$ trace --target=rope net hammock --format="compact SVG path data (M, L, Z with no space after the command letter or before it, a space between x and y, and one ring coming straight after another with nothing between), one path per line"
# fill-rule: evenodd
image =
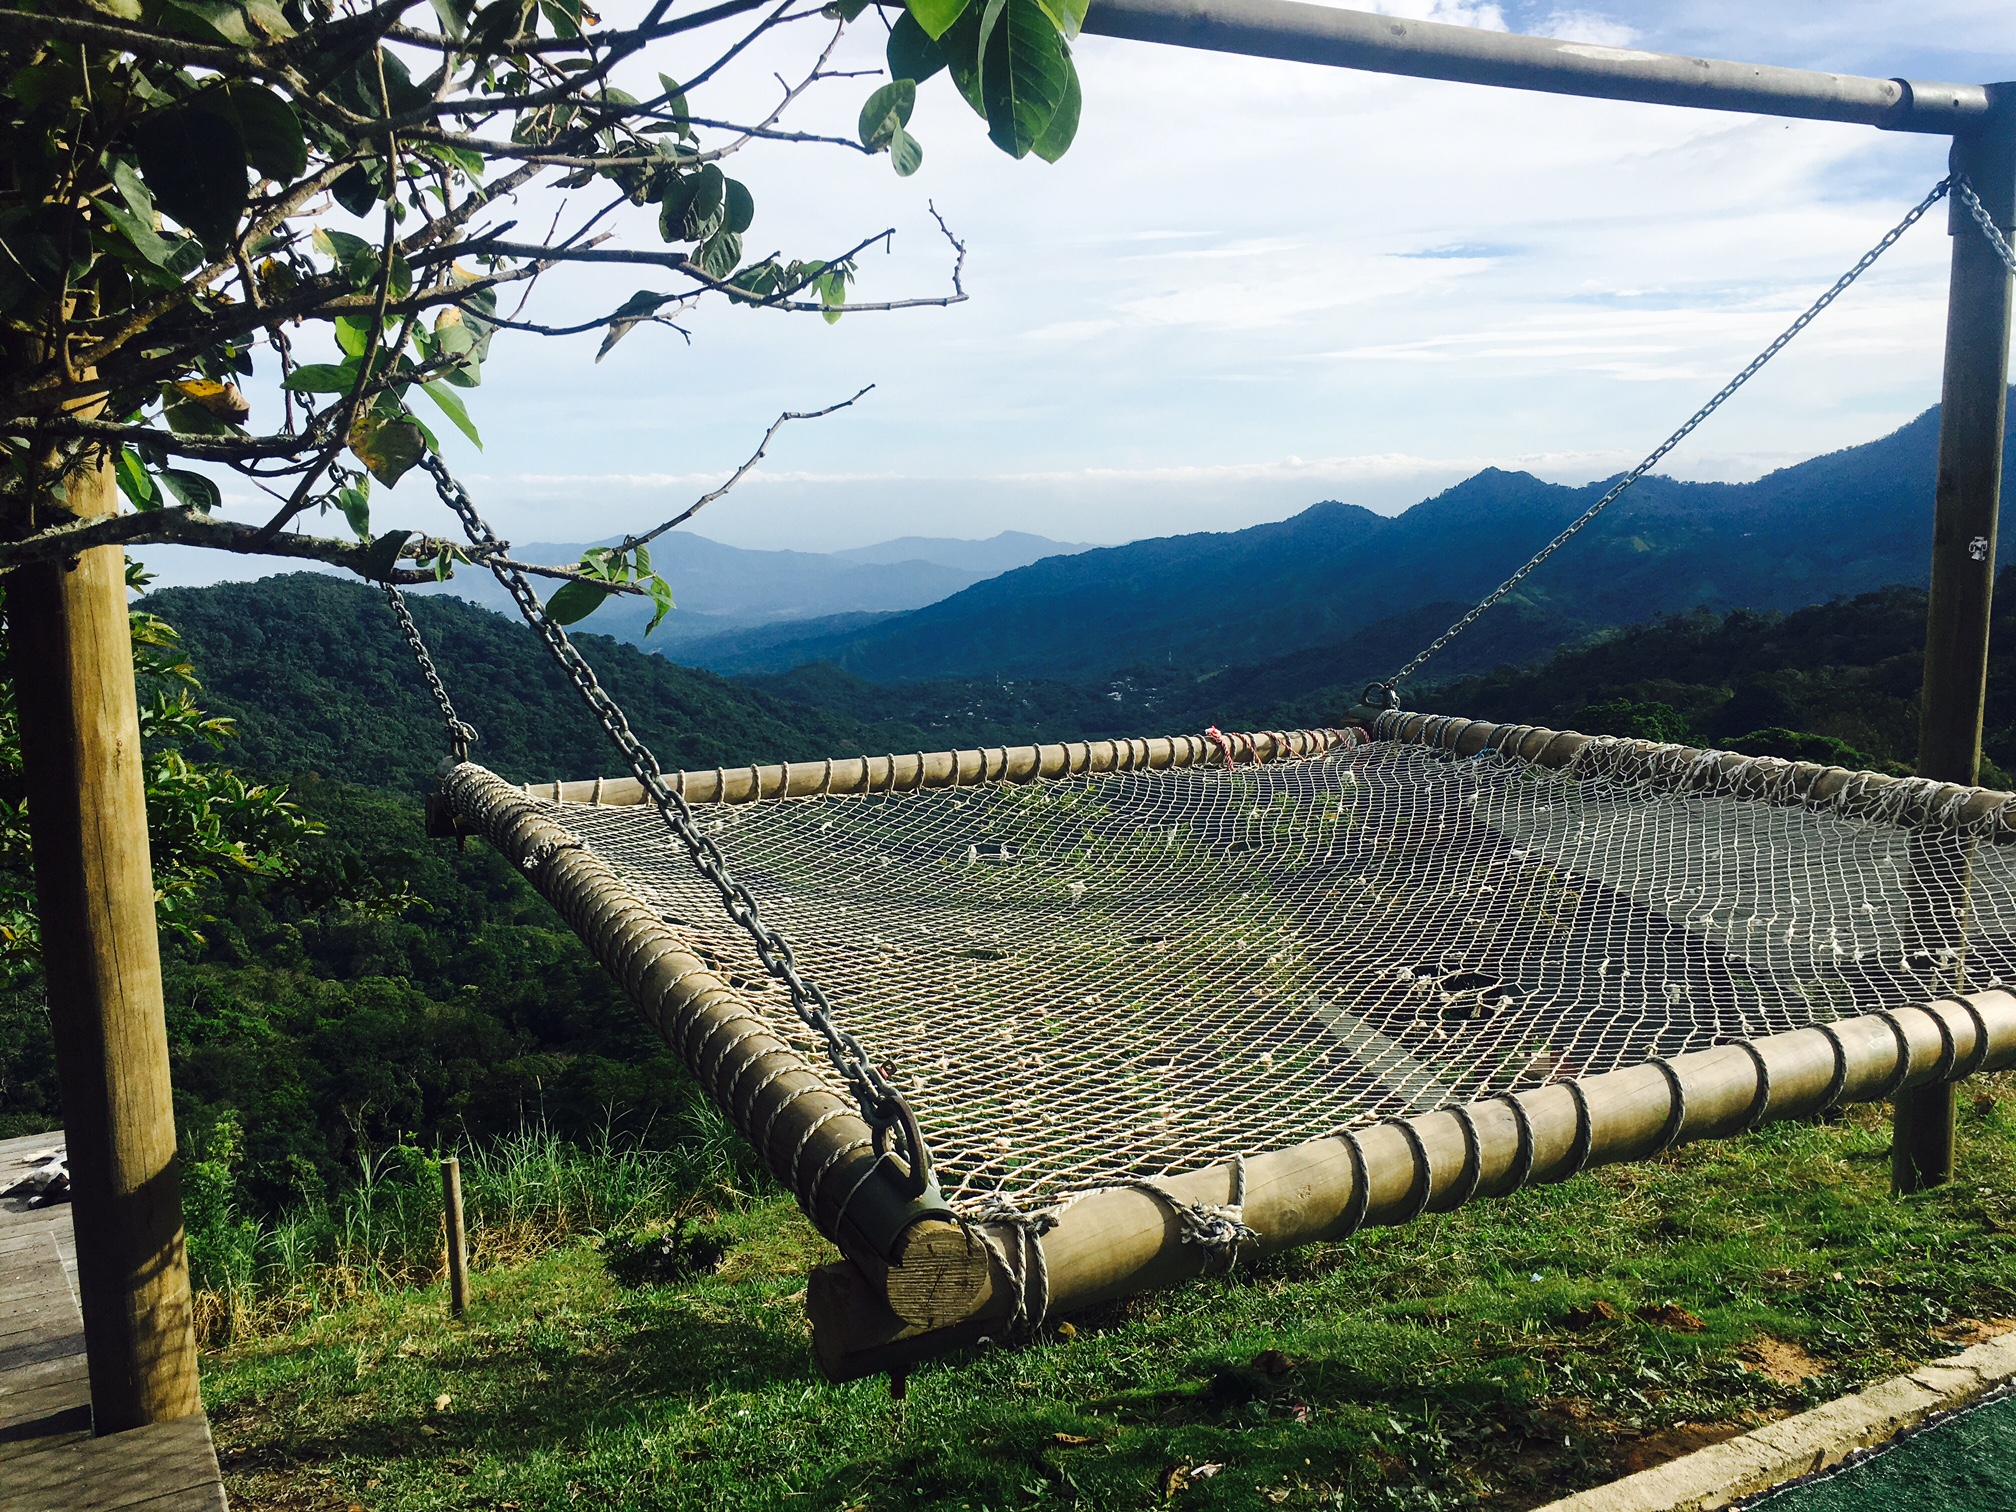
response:
M966 1214L1006 1201L1029 1211L1082 1191L1172 1174L1382 1121L2016 979L2016 874L2007 809L1952 798L1975 790L1841 773L1825 798L1812 796L1821 768L1613 740L1586 740L1559 770L1488 747L1465 759L1419 741L1319 731L1320 755L1261 764L1198 764L925 789L702 802L694 810L851 1029L917 1112L948 1204ZM818 1046L649 806L547 801L548 815L612 867L638 899L678 928L811 1065Z

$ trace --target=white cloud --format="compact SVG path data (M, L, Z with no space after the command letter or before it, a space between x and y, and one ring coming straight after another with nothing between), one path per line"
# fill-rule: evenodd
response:
M1635 28L1595 10L1554 10L1535 30L1538 34L1561 40L1621 48L1631 46L1639 40L1640 34Z

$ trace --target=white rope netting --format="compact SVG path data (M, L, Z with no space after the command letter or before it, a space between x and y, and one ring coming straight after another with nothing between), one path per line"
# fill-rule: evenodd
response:
M1908 831L1868 816L1603 775L1603 741L1562 772L1491 754L1461 760L1413 743L1382 741L1322 757L1254 766L1138 771L1032 783L695 806L799 959L917 1110L947 1197L962 1212L998 1198L1033 1207L1079 1190L1180 1172L1391 1117L2016 979L2016 847L1989 843L1989 829ZM711 961L817 1066L817 1045L649 807L543 804L545 811L588 843L651 906L698 938Z

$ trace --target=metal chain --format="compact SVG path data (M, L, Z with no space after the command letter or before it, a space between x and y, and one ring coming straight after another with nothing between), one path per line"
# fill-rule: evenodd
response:
M2001 260L2012 274L2016 274L2016 252L1995 223L1990 213L1964 176L1954 175L1951 181L1953 190L1968 210L1972 218Z
M1398 686L1508 594L1635 484L1739 390L1864 273L1958 182L1963 195L1978 206L1963 182L1950 178L1941 180L1931 191L1781 334L1659 446L1515 572L1385 682L1374 682L1365 689L1364 702L1380 707L1399 708ZM1975 212L2007 260L2012 255L1981 210Z
M387 582L380 585L397 621L402 634L414 657L424 680L443 715L448 742L456 762L468 761L470 747L478 738L477 730L459 718L402 594L394 584Z
M749 935L764 969L786 988L798 1018L822 1037L831 1063L855 1096L865 1119L875 1129L877 1150L892 1131L902 1141L913 1195L922 1191L929 1178L928 1154L911 1110L856 1036L833 1022L833 1006L822 989L799 972L791 946L763 918L754 895L731 872L720 846L699 828L683 795L667 784L655 756L633 732L623 711L602 688L592 669L559 626L546 613L525 575L492 556L486 563L568 675L699 872L713 885L731 919ZM458 516L472 543L482 546L502 545L443 462L431 453L420 463L433 477L441 500Z

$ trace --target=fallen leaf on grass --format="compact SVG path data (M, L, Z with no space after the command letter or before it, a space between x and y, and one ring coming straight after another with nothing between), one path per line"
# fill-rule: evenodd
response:
M442 1430L435 1427L430 1424L422 1424L419 1431L425 1436L432 1437L437 1437L442 1436Z
M1067 1341L1074 1340L1078 1335L1078 1331L1072 1323L1065 1321L1057 1324L1055 1330L1058 1337Z
M1084 1446L1099 1442L1096 1438L1061 1432L1056 1432L1053 1436L1055 1443L1066 1446Z
M1706 1327L1702 1320L1677 1304L1669 1302L1639 1306L1632 1314L1638 1321L1682 1332L1700 1332Z
M1224 1466L1217 1462L1208 1462L1194 1467L1189 1473L1191 1479L1207 1479L1215 1476L1223 1470Z
M1161 1491L1163 1500L1170 1500L1189 1486L1189 1465L1180 1463L1170 1469L1164 1476Z
M1261 1351L1254 1355L1249 1363L1251 1368L1268 1376L1280 1376L1289 1373L1294 1367L1294 1363L1290 1357L1278 1349L1269 1348Z
M435 1398L433 1404L433 1410L437 1412L446 1412L451 1404L452 1398L449 1393L443 1392Z
M1278 1488L1261 1492L1264 1500L1273 1505L1279 1505L1287 1500L1291 1493L1288 1487Z

